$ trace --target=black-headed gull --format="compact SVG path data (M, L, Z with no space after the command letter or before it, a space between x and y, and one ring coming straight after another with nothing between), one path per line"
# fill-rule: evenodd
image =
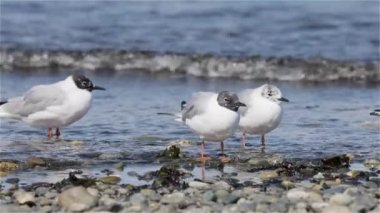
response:
M237 95L226 91L219 92L221 93L205 92L200 92L194 93L188 102L182 102L181 119L192 131L199 135L202 141L201 144L201 162L206 160L204 153L205 141L216 141L221 143L222 158L224 158L224 140L231 135L232 135L238 126L240 116L237 112L240 106L247 106L240 102Z
M282 97L280 89L273 85L266 84L254 89L247 89L242 91L238 94L239 100L246 104L248 106L238 110L241 115L239 126L242 130L242 147L244 148L245 144L246 134L257 134L261 135L262 146L265 146L265 135L274 129L278 126L281 120L282 116L282 108L280 104L282 102L289 102L287 98Z
M36 128L44 128L48 129L48 136L50 139L53 135L52 128L56 128L55 134L57 138L60 136L60 132L59 128L67 126L81 119L88 111L91 105L92 94L90 93L94 90L106 90L102 87L94 86L90 79L82 75L74 74L61 81L52 84L44 85L38 85L33 87L22 96L11 98L4 102L0 102L0 117L6 117L21 120Z

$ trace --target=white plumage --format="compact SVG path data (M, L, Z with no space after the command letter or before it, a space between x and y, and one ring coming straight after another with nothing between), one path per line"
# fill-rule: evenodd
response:
M8 99L7 101L0 106L0 117L6 117L21 120L36 128L44 128L49 129L49 137L51 137L51 128L57 128L57 136L59 136L59 128L67 126L81 119L88 111L91 105L92 96L91 91L95 89L104 89L104 88L93 86L91 81L87 78L81 75L68 76L65 80L56 83L45 85L38 85L33 87L22 96Z
M242 146L244 146L245 134L257 134L261 135L262 139L262 145L265 146L265 139L264 135L277 128L280 123L282 116L282 108L280 104L281 101L285 101L288 102L288 100L282 97L281 91L276 87L272 85L265 84L255 89L248 89L241 91L238 95L240 100L247 105L247 107L239 109L241 116L239 123L239 127L243 130L243 142Z

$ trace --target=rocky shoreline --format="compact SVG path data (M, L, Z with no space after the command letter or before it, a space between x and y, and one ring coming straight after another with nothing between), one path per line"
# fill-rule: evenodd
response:
M380 182L380 161L376 159L371 159L356 161L354 156L348 154L318 159L285 159L280 156L262 153L251 153L247 152L231 157L231 161L227 164L221 163L217 158L202 164L180 155L178 149L170 148L159 155L161 168L141 175L130 171L128 176L134 176L141 180L145 180L147 184L137 185L125 183L112 172L124 168L122 163L116 164L108 170L103 172L103 177L92 177L79 170L71 171L66 179L54 183L38 182L20 186L18 178L8 178L4 176L0 182L0 207L3 212L55 212L60 211L109 212L337 212L341 213L350 212L380 212L380 194L379 190ZM226 165L234 167L235 171L225 171L211 178L207 177L197 178L190 172L191 168L198 167L204 172L214 169L222 170ZM19 163L14 161L0 160L0 170L4 172L17 172ZM40 165L25 163L31 167L46 167L50 165L41 163L47 159L34 158L34 164L39 161ZM354 163L365 169L356 169L349 165Z

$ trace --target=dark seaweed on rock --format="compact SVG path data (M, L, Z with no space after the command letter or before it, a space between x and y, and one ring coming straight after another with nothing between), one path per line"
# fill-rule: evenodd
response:
M122 72L129 71L143 71L153 73L167 72L177 74L182 74L210 78L233 78L249 80L253 79L258 80L296 81L313 82L340 81L351 81L380 82L380 65L379 61L341 61L321 58L299 59L288 57L264 57L260 56L242 57L230 57L210 55L167 53L118 51L114 50L99 49L87 51L70 51L60 50L46 51L11 49L0 49L0 69L27 70L43 69L53 71L58 69L73 70L96 70Z

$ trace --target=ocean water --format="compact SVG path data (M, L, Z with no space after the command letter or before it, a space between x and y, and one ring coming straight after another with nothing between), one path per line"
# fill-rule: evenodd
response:
M155 156L172 142L180 140L191 140L193 145L182 150L195 158L198 154L198 137L183 124L176 121L172 117L156 115L160 112L178 112L181 100L186 100L194 91L218 91L227 90L236 92L242 89L257 87L266 82L256 82L220 79L203 79L185 76L134 74L106 75L87 73L96 85L104 86L107 91L93 91L93 106L86 116L76 123L62 130L64 142L49 141L46 136L47 130L34 129L21 122L2 119L0 129L0 158L25 160L31 156L36 156L52 158L58 155L63 159L97 160L102 161L122 159L131 162L153 162ZM276 83L290 103L283 104L284 114L281 125L267 136L268 144L266 151L270 153L278 153L290 156L309 157L328 156L347 152L359 155L375 155L379 144L379 126L380 118L368 115L372 109L380 107L379 98L379 86L352 86L345 84L311 84L284 82ZM47 74L43 73L22 73L4 72L1 76L1 98L17 96L35 84L54 82L66 78L66 73ZM226 141L227 153L235 153L240 147L240 133L238 132ZM220 149L218 143L207 143L207 153L216 156ZM249 141L250 145L249 149L259 150L260 141L258 136L250 136Z
M161 52L202 53L221 55L248 56L254 55L271 56L292 56L302 58L321 56L326 58L343 59L379 60L379 1L337 1L204 1L200 2L178 1L136 2L109 1L5 1L1 1L0 31L1 35L0 44L1 48L82 50L105 49L140 50Z
M190 97L193 92L230 90L236 92L242 89L257 87L265 83L272 83L278 86L290 103L283 103L284 114L282 122L278 128L267 135L266 153L282 155L286 157L312 158L350 153L358 160L378 157L380 140L380 118L368 115L374 108L380 108L379 1L286 1L272 2L260 1L186 2L87 2L39 1L25 2L0 1L0 100L20 95L34 85L51 83L66 78L70 73L81 72L89 76L96 85L104 86L107 91L94 91L92 108L84 118L70 126L62 129L62 141L47 140L47 130L34 129L21 122L4 119L0 119L0 159L12 159L24 162L33 156L80 162L80 168L86 172L99 173L99 169L110 168L117 162L124 162L130 167L117 175L128 176L125 172L134 170L145 171L160 168L155 157L171 143L186 140L191 141L191 145L180 148L190 158L199 156L198 137L183 124L179 123L169 116L158 116L157 112L178 112L181 101ZM21 177L22 182L45 181L57 181L67 176L69 165L50 171L42 170L20 171L13 176ZM240 133L236 132L225 144L228 156L240 156ZM260 152L260 140L258 136L250 136L247 152ZM206 143L206 152L215 157L219 152L219 145L215 143Z

